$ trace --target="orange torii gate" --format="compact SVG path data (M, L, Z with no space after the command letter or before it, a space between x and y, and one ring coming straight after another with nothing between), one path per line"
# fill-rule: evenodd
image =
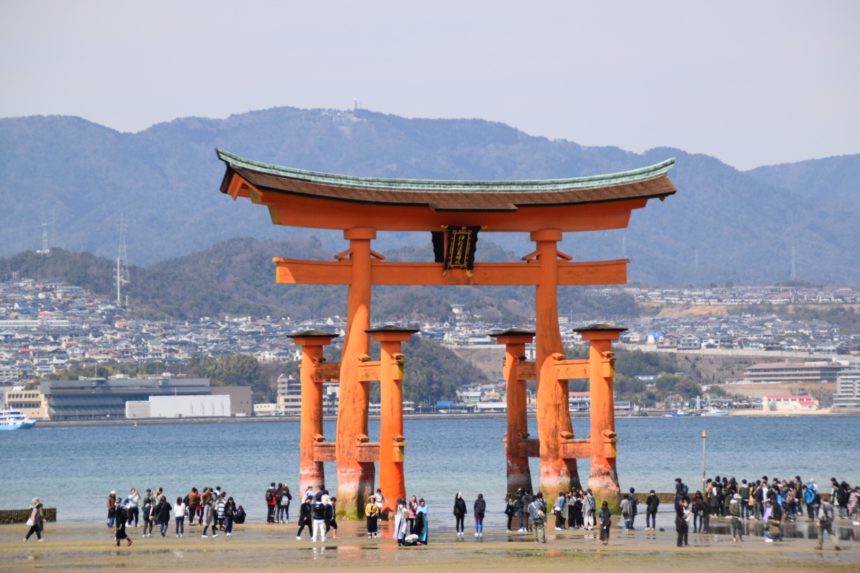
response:
M540 457L540 490L551 497L580 483L575 459L591 458L590 486L598 496L616 502L619 490L615 466L615 430L612 392L614 357L610 345L624 330L597 324L578 330L591 346L588 360L565 360L558 319L557 286L625 284L628 260L577 262L557 249L564 233L627 228L631 210L644 207L650 198L663 199L676 191L667 174L675 160L611 175L534 181L453 181L367 178L307 171L248 160L222 150L216 152L227 168L220 190L234 198L245 197L268 208L274 224L342 230L350 246L331 262L274 258L278 284L348 284L347 323L340 363L326 363L321 356L332 335L315 331L295 333L293 339L302 349L301 488L323 483L322 461L337 462L339 514L359 518L374 485L374 462L379 462L380 485L389 504L405 491L403 460L405 443L402 422L402 344L414 331L393 327L369 328L372 285L535 285L535 332L511 330L494 335L506 347L505 376L508 387L508 429L506 440L509 490L532 487L527 457ZM432 231L437 263L389 262L370 246L379 231ZM518 263L473 263L477 231L488 232L528 232L537 249ZM591 437L586 440L575 440L569 413L567 379L588 378L591 391ZM321 381L338 381L340 398L335 442L326 442L322 432ZM369 381L381 382L382 406L379 442L371 442L368 433ZM525 383L535 379L538 439L530 439L526 429ZM369 360L371 336L381 343L380 361ZM534 338L536 361L524 361L524 348Z

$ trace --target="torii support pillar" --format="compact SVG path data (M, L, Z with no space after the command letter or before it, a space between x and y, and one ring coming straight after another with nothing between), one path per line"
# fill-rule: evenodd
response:
M527 417L527 377L523 375L521 368L525 363L525 346L533 340L535 332L518 329L510 329L503 332L490 334L501 344L505 344L504 375L506 386L507 430L505 436L505 446L507 477L507 493L515 493L520 489L532 493L532 483L526 441L529 437ZM528 363L532 370L533 375L534 363Z
M557 251L557 244L562 238L562 232L553 228L531 232L531 238L536 244L535 256L540 270L536 290L536 354L535 369L538 377L536 407L538 429L540 444L540 490L547 499L554 499L561 493L580 486L576 459L564 456L562 449L562 440L573 438L573 431L568 404L568 384L566 379L558 379L555 369L557 357L563 355L564 350L559 328L557 295L558 279L558 258L571 258Z
M365 332L369 328L372 280L370 241L376 237L376 231L370 228L358 227L344 231L344 238L350 241L349 255L350 271L347 310L347 324L340 366L340 387L336 442L336 457L338 477L338 515L351 519L363 518L365 503L373 492L375 468L373 461L361 461L360 448L368 439L369 382L362 380L360 374L361 363L367 360L369 352L369 335Z
M323 441L323 414L322 381L317 374L318 367L323 363L323 348L331 342L337 335L320 331L303 331L288 335L295 344L301 347L302 357L300 366L301 406L299 449L300 449L299 491L303 493L309 486L313 489L324 486L324 473L323 462L316 459L313 445Z
M588 363L590 390L590 437L591 443L589 487L598 499L608 501L611 507L617 508L620 501L620 488L616 469L617 447L613 391L615 356L611 345L626 329L605 325L591 325L576 330L590 345Z
M381 346L379 366L380 396L379 471L379 482L385 501L384 509L394 512L397 498L406 498L404 466L405 441L403 423L403 399L402 382L404 376L402 346L418 330L401 328L394 326L387 326L367 331Z

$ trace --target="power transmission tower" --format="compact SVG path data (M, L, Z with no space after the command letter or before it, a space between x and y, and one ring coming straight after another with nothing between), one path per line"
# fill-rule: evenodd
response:
M120 235L118 253L116 260L116 274L115 278L116 286L116 304L118 308L122 308L123 306L127 306L127 295L126 298L126 305L123 305L122 296L122 285L129 284L130 278L128 266L126 240L125 237L125 225L124 218L122 215L119 226Z
M46 256L50 255L50 250L48 238L48 224L45 220L41 223L42 233L42 244L41 248L35 252L40 255Z

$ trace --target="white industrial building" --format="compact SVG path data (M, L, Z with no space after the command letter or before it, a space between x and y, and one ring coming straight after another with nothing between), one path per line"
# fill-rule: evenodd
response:
M212 417L229 417L231 413L231 395L196 395L174 396L150 396L147 401L126 401L126 418L130 419L151 418L189 418Z

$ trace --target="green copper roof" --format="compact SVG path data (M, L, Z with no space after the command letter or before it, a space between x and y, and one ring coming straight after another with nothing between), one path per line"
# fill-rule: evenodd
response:
M269 164L247 159L220 149L216 149L217 156L236 172L251 172L296 181L328 186L379 191L388 190L406 192L410 191L442 193L509 192L546 192L609 187L634 184L651 180L665 176L675 163L675 159L671 158L654 165L611 174L559 179L531 180L437 180L361 177L319 172Z

